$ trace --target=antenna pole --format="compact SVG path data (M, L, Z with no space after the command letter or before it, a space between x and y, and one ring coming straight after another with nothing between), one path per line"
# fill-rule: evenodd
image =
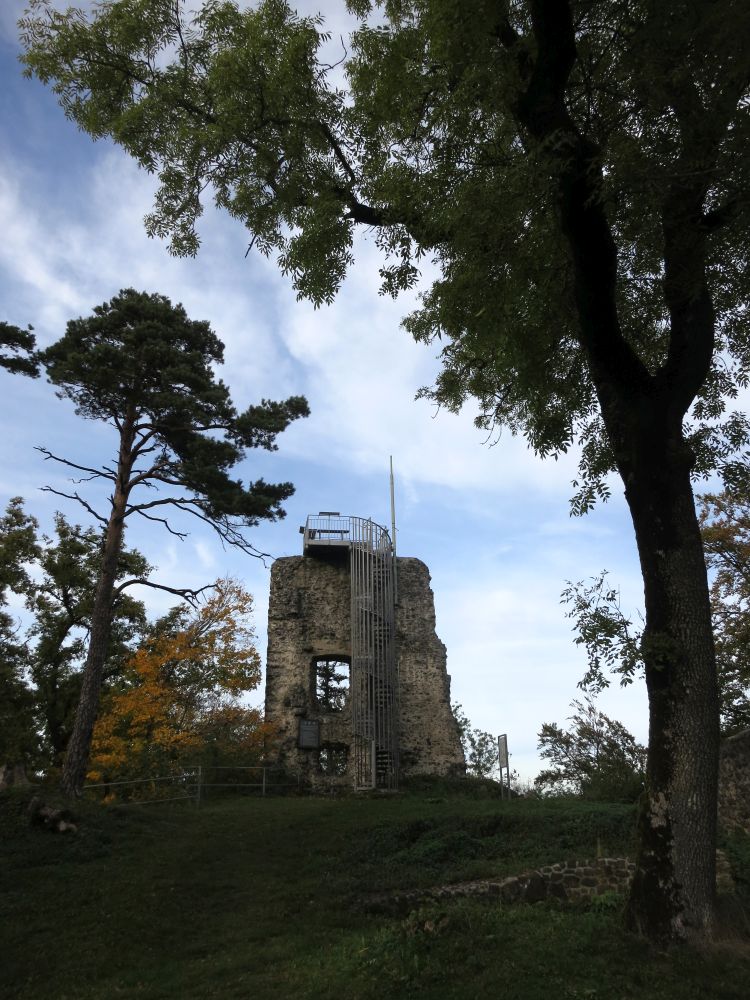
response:
M394 594L394 604L398 604L398 581L396 551L396 526L395 503L393 463L393 459L390 455L390 492L391 514L392 536L393 568Z

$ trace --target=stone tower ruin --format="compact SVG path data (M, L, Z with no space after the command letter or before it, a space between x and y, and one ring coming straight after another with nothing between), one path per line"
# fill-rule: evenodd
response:
M275 754L278 764L312 786L337 784L357 789L397 787L399 775L465 773L465 764L458 728L450 708L450 680L446 668L446 649L435 633L435 614L428 567L418 559L395 556L388 531L368 519L324 512L307 520L303 533L303 556L276 559L272 567L268 622L268 649L266 675L266 719L276 726Z

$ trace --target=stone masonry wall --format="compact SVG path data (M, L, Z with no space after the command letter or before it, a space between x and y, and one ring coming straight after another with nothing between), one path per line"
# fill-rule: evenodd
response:
M428 567L419 559L398 557L398 599L396 626L400 701L400 757L402 774L424 774L465 774L465 765L458 728L450 708L450 678L447 672L447 650L436 634L435 608Z
M750 729L724 740L721 747L719 793L719 818L722 825L728 828L740 828L750 835Z
M483 879L403 892L371 896L363 900L365 908L373 911L407 913L425 903L448 901L452 899L481 896L494 898L503 903L534 903L553 898L569 902L580 902L611 893L624 894L628 890L636 869L635 861L625 858L599 858L588 860L570 860L545 866L517 875L494 879ZM732 893L735 889L730 865L723 852L717 850L717 873L716 884L718 893Z
M302 750L297 746L300 719L320 721L321 744L351 745L351 709L348 699L342 711L325 713L316 702L312 663L315 657L331 656L349 660L351 654L350 583L348 551L338 561L307 556L278 558L272 566L268 626L268 651L266 671L266 716L277 726L276 757L279 764L314 785L331 783L331 778L320 773L317 751ZM399 599L396 617L397 658L399 681L399 738L402 775L463 773L465 767L458 729L450 709L450 686L446 668L446 651L435 632L435 612L428 568L418 559L397 558ZM335 780L342 785L353 784L351 752L347 772Z
M591 860L570 860L499 879L485 879L393 894L387 896L379 895L366 900L366 907L375 910L394 910L406 913L422 903L472 896L493 896L506 903L522 902L533 903L550 898L571 901L585 900L611 892L624 893L630 885L635 869L635 863L625 858L599 858Z
M348 702L340 713L324 713L316 706L312 662L314 657L335 656L349 659L351 651L350 622L350 584L348 564L303 557L284 557L276 560L272 567L268 622L268 646L265 700L267 719L277 726L275 757L279 765L313 784L320 782L317 753L297 748L300 719L314 719L320 721L321 743L350 743L351 709Z

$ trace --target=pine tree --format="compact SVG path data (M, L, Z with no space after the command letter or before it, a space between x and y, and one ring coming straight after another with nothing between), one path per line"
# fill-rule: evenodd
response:
M250 448L276 449L275 438L291 421L309 413L303 397L292 397L283 402L264 401L238 414L225 384L216 378L212 368L223 361L223 346L206 321L190 321L181 305L174 306L166 297L127 289L95 309L92 316L70 321L63 337L40 354L40 362L61 397L72 400L80 417L106 422L113 429L113 463L99 467L84 466L41 449L44 455L111 486L109 509L101 513L79 492L68 493L48 487L51 492L77 500L102 526L104 537L91 618L91 628L79 702L63 768L63 790L69 795L79 795L85 776L111 629L113 602L124 589L137 583L190 596L191 592L170 588L139 576L117 583L117 571L127 519L137 516L161 523L172 535L185 535L170 523L169 514L188 513L210 526L224 542L256 555L245 531L263 519L275 520L283 516L282 502L294 492L291 483L269 484L260 479L246 486L229 473Z

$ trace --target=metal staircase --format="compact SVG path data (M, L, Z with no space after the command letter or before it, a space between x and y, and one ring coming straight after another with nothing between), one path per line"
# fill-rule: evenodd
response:
M332 558L348 549L351 581L351 665L350 692L352 715L352 751L355 789L395 789L398 784L398 694L395 642L395 574L393 545L386 529L369 519L328 512L308 518L304 530L304 552Z
M352 709L355 788L396 788L398 781L398 719L395 641L395 603L392 544L387 531L370 520L352 517L350 523L351 613L352 657Z

